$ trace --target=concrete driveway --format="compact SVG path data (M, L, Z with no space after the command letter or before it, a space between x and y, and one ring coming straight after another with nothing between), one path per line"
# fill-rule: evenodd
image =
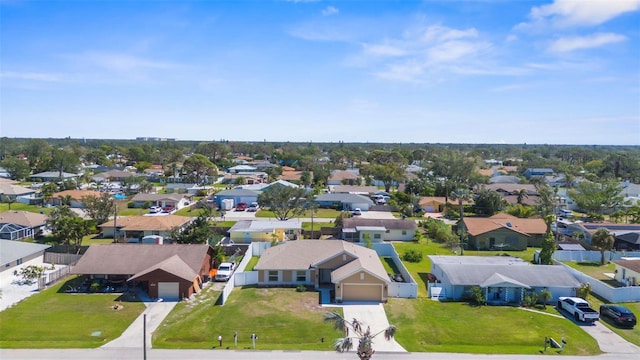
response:
M146 313L146 340L147 348L151 348L151 335L157 328L164 319L171 311L178 302L145 302L146 309L122 334L120 337L102 346L101 348L141 348L143 341L143 328L144 316Z
M358 215L362 218L371 219L396 219L391 212L379 211L363 211L361 215Z
M369 326L373 335L380 332L387 328L389 324L384 308L382 304L347 304L342 306L345 320L350 321L355 318L362 323L362 328L365 329ZM384 338L384 334L382 333L375 337L373 347L376 352L407 352L402 346L397 343L395 339L388 341ZM357 346L357 341L354 345L354 351Z

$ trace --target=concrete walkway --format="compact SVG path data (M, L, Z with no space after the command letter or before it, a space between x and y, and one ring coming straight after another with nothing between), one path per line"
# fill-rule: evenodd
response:
M151 335L157 328L164 319L171 311L178 302L145 302L146 310L124 331L120 337L102 346L101 348L142 348L143 338L143 326L144 316L146 313L146 340L147 348L151 348Z
M383 331L390 325L387 318L384 308L382 304L368 304L364 305L356 304L348 304L342 306L345 320L352 321L354 318L361 322L363 330L370 326L371 333L375 334ZM395 339L385 340L383 332L374 338L374 343L373 347L376 352L407 352L402 346L397 343ZM357 340L354 344L354 352L357 345Z

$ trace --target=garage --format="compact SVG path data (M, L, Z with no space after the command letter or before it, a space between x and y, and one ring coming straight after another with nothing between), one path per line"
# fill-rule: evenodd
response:
M361 284L353 283L351 284L344 284L343 286L342 301L365 301L382 302L382 284Z
M158 297L166 301L180 301L179 290L179 282L158 282Z

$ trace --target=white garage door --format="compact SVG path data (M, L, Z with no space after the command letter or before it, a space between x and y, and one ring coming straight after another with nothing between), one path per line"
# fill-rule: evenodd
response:
M179 282L158 282L158 297L166 301L179 301Z
M367 285L353 284L347 284L343 286L343 301L369 301L380 302L382 299L382 285L365 284Z

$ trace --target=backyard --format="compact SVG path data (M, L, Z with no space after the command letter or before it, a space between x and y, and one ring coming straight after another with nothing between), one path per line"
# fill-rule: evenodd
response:
M63 291L75 278L70 278L32 296L0 313L0 348L91 348L98 347L118 337L145 308L142 302L118 302L119 294L68 294ZM122 305L117 310L113 309L116 304Z
M613 287L617 287L621 285L607 274L613 275L616 266L612 263L602 265L598 262L583 262L567 261L569 262L564 262L564 264L573 268L600 281L604 282Z

